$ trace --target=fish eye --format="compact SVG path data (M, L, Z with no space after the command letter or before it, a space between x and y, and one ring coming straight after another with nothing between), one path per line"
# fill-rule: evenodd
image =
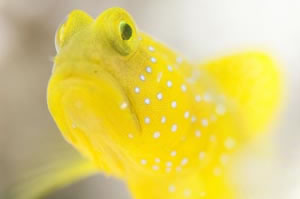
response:
M109 36L111 39L113 47L123 56L126 56L130 54L136 49L138 44L137 35L137 30L133 22L129 19L124 19L117 22L116 21L116 26L109 32ZM114 26L110 26L110 28L112 27Z
M110 43L114 50L122 56L128 56L134 53L138 47L139 42L138 38L139 32L137 27L133 19L124 9L118 8L111 8L100 15L96 20L96 27L98 27L100 33L104 35L108 42Z
M132 29L130 25L124 21L120 22L120 27L119 25L120 31L120 33L123 40L129 40L132 36Z

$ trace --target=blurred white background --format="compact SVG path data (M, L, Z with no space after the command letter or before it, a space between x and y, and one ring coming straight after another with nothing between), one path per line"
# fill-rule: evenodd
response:
M55 56L54 35L57 27L72 9L82 9L95 17L108 7L118 6L127 9L133 16L140 29L150 34L194 60L203 61L241 50L257 48L270 52L276 57L283 67L286 78L286 94L284 106L274 130L272 141L277 151L272 165L259 161L254 168L248 168L259 172L253 179L249 179L245 192L249 193L249 198L269 199L300 199L300 65L300 1L296 0L166 0L153 0L149 1L137 0L91 0L87 1L73 0L0 0L0 158L0 191L13 181L32 164L38 164L38 159L54 151L58 152L70 148L64 141L54 124L47 110L46 101L46 89L52 66L51 59ZM63 198L83 198L94 199L99 198L128 199L129 195L124 185L116 180L97 176L71 186L51 195L48 199Z

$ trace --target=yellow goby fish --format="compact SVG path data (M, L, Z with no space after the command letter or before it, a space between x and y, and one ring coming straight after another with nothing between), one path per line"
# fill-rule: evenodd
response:
M230 158L245 142L259 135L270 121L279 104L281 95L281 77L275 62L268 56L260 52L244 52L199 65L194 65L177 53L139 30L132 18L126 11L120 8L110 8L94 19L82 11L76 10L70 13L67 20L59 27L56 37L57 54L48 89L48 104L51 114L64 137L100 171L126 181L134 199L180 199L185 198L198 199L237 198L236 192L226 171L230 166Z

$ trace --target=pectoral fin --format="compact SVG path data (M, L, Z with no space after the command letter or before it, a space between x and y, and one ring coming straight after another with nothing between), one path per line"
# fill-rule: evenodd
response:
M35 173L28 176L9 189L6 194L5 198L12 199L37 199L42 198L54 191L91 175L95 174L97 171L96 167L89 161L82 158L75 158L65 157L61 156L61 161L52 162L46 165L42 165L37 168L32 168L32 171Z
M282 97L282 77L278 66L274 59L263 52L246 52L224 57L220 59L201 65L201 69L207 71L216 81L219 87L224 94L238 105L241 112L250 136L253 137L264 131L266 126L271 121L279 107Z

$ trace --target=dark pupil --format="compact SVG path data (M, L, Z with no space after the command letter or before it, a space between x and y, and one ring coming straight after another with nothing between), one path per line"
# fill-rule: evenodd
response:
M124 22L123 21L120 25L120 30L122 39L125 40L129 40L132 35L132 29L129 24L128 24Z

